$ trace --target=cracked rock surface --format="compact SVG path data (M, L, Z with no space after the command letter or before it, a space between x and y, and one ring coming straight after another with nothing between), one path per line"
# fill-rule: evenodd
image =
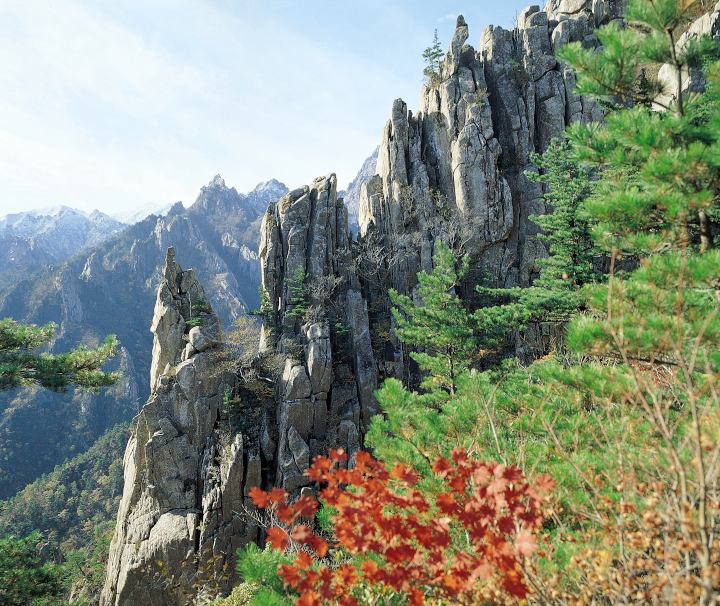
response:
M224 392L234 383L234 375L219 366L217 356L220 339L219 320L207 302L204 291L192 270L184 271L176 264L172 247L167 254L163 281L159 288L152 327L154 339L151 373L151 395L136 419L124 458L124 490L118 513L116 531L112 541L101 605L173 606L185 603L196 586L213 580L220 590L231 582L236 548L257 539L258 529L240 516L248 489L260 481L259 460L248 457L243 445L243 434L231 432L222 410Z
M376 408L373 393L378 384L370 338L367 305L360 292L360 284L352 264L347 212L342 200L338 199L335 175L315 179L312 184L291 192L269 207L262 224L260 249L261 277L271 310L271 316L263 327L262 347L265 352L273 351L285 355L285 364L277 389L276 427L263 429L263 433L269 435L275 430L278 436L275 484L293 492L308 483L304 473L313 457L332 448L343 447L351 456L361 447L363 434ZM296 300L292 285L298 275L303 276L306 293L302 304Z

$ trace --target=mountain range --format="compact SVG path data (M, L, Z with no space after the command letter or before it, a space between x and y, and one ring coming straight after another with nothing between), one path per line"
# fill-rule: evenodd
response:
M129 226L98 210L88 213L64 206L52 209L12 214L0 219L0 316L38 324L54 322L59 326L50 351L62 351L79 343L95 345L107 334L116 334L122 350L111 366L124 372L120 383L98 395L78 390L65 395L29 388L0 394L0 499L7 498L59 464L87 450L105 431L119 423L128 422L138 411L149 392L147 373L153 341L149 330L156 291L167 247L174 246L187 265L197 272L224 327L229 328L235 318L259 305L259 266L257 250L261 219L268 206L289 191L287 187L276 179L263 182L247 193L240 193L217 175L200 191L194 203L187 208L178 202Z

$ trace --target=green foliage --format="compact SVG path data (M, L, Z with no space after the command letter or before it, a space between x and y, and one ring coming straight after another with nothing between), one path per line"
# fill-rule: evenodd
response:
M288 286L289 298L288 302L290 306L287 316L303 319L308 312L310 303L310 296L309 289L306 283L306 273L303 267L297 267L288 280Z
M232 591L228 597L217 601L218 606L251 606L256 595L261 587L254 583L244 582L234 587Z
M251 544L243 549L239 549L237 553L237 571L244 582L247 593L251 594L246 601L241 603L256 606L288 606L293 603L287 596L283 582L278 575L278 568L284 564L289 564L292 558L288 555L269 548L262 550L255 544Z
M55 334L56 326L52 324L41 326L22 324L8 318L0 320L0 391L22 386L37 385L55 391L65 391L70 385L96 391L101 387L112 386L119 378L119 374L114 372L105 372L101 370L108 359L116 355L118 347L117 339L113 336L108 336L102 344L95 348L88 348L82 345L68 352L59 354L37 353L38 349L45 345Z
M563 139L554 139L543 155L533 154L532 160L540 169L539 173L529 171L525 173L529 180L542 183L547 187L543 197L550 208L548 214L530 217L543 231L538 237L547 245L549 257L537 260L541 276L528 288L499 289L477 286L476 290L483 300L483 309L476 312L476 317L483 313L497 330L498 337L507 333L510 328L520 328L530 320L542 322L565 322L584 305L580 290L582 285L600 280L601 275L594 265L600 255L593 240L590 219L581 209L593 190L593 184L586 170L581 166L568 142Z
M674 252L656 256L644 261L639 269L625 278L614 279L609 285L595 285L584 290L591 313L574 319L567 336L568 344L577 351L597 356L610 357L626 362L634 360L673 364L682 358L697 360L698 367L693 370L702 376L720 371L720 352L716 349L720 340L720 319L718 312L717 280L720 273L720 252L716 249L702 255L690 255Z
M664 91L662 82L648 77L650 70L655 74L663 63L674 67L679 77L689 68L701 68L706 60L717 53L715 44L707 37L692 39L682 48L677 44L680 35L690 19L690 13L678 0L630 0L626 14L628 28L613 22L595 31L601 46L601 51L586 49L578 42L565 45L558 53L559 57L577 70L577 89L580 94L598 97L610 101L616 100L622 105L637 103L659 103L657 95L662 92L670 92L674 97L672 104L663 108L683 111L683 99L678 90ZM643 86L638 88L638 81L643 81Z
M597 31L604 48L599 52L583 49L579 43L568 44L560 52L561 58L577 70L578 90L607 100L618 99L622 105L609 114L603 124L575 124L568 129L568 136L580 161L601 171L604 175L584 209L597 222L594 231L597 242L607 250L619 249L628 253L643 255L687 246L689 240L698 240L703 251L712 247L711 217L717 210L716 192L720 171L717 67L708 69L711 94L689 96L682 93L682 73L689 68L700 68L716 55L716 44L706 38L694 39L682 47L677 43L680 28L688 21L687 11L675 0L633 0L628 7L629 28L623 29L613 23ZM667 93L672 100L665 104L658 96L663 83L647 79L649 69L656 71L661 63L668 63L677 73L676 81ZM637 82L642 71L642 87L651 94L638 92ZM651 105L664 107L667 111L651 111Z
M392 311L396 322L395 334L404 344L422 349L410 353L411 358L417 362L424 375L421 387L425 393L410 392L396 379L387 379L376 395L380 407L384 414L374 417L365 442L385 461L393 460L395 452L417 463L430 461L417 441L420 435L433 436L442 442L441 422L446 404L455 399L457 388L472 366L496 348L509 331L521 325L528 317L527 307L517 302L521 293L520 289L505 290L485 289L498 304L480 308L473 313L467 310L456 292L468 270L468 257L457 262L452 252L442 243L438 243L432 273L419 272L416 299L390 291L391 300L397 307ZM497 296L506 299L498 303Z
M441 62L444 55L439 39L437 28L434 32L433 40L432 44L425 49L422 54L423 59L426 65L423 71L423 73L429 83L434 84L440 76L439 71Z
M62 583L62 595L67 596L72 591L77 606L96 599L102 587L104 574L115 517L123 486L122 456L127 440L127 427L117 426L106 433L86 452L56 467L54 471L28 485L12 499L0 503L0 537L23 536L39 531L44 540L43 561L58 558L64 563L55 568L48 564Z
M121 425L111 429L85 452L56 467L54 471L40 478L26 487L10 500L0 502L0 536L15 534L26 535L37 529L53 544L60 547L65 552L86 547L93 538L93 529L113 521L122 491L123 480L122 457L127 441L127 426Z
M4 606L50 606L58 603L63 587L61 567L43 561L40 555L42 540L40 533L34 533L21 539L9 537L0 539L0 603Z
M274 319L273 307L270 301L268 291L263 286L259 286L259 291L260 303L258 308L250 311L250 315L259 316L266 325L271 324Z

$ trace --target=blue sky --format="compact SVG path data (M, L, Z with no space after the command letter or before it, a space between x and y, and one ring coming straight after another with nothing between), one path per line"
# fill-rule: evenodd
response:
M343 188L378 142L393 100L400 96L416 109L423 68L420 55L436 28L445 47L460 12L470 25L470 43L477 47L486 24L510 26L517 12L529 4L528 0L464 0L357 0L214 0L0 0L0 214L61 204L116 213L180 200L191 204L201 186L218 173L242 192L261 181L276 177L292 188L333 171Z

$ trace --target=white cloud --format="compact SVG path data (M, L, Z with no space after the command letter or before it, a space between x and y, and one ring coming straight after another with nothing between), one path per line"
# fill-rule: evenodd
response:
M363 48L349 54L328 47L326 36L337 32L296 31L287 24L241 17L250 13L196 0L171 2L82 2L78 0L0 1L0 188L0 213L62 202L85 208L122 209L177 200L192 202L199 187L218 172L240 189L249 189L260 180L276 177L295 187L320 174L336 171L343 186L377 143L393 97L414 85L413 77L403 80L389 70L364 59Z

